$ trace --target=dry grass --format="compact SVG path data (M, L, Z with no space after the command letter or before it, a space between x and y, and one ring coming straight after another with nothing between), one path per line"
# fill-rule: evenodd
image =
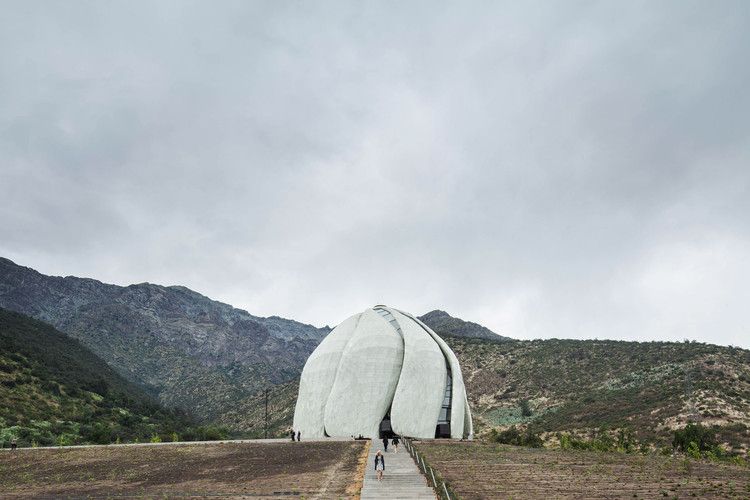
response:
M425 454L426 459L444 478L461 499L535 499L674 498L750 498L750 471L745 467L653 455L634 455L610 453L533 449L479 442L457 442L438 441L416 443L416 447Z
M357 467L356 474L353 481L347 491L350 497L354 497L359 498L363 485L368 456L370 450L371 442L370 440L364 441L365 445L362 450L359 457Z
M247 443L145 446L96 447L92 448L39 450L29 449L0 453L0 490L3 498L67 496L119 497L199 497L220 496L224 497L281 498L299 497L344 498L356 497L359 492L352 488L352 478L356 477L364 446L363 442L290 442L286 443Z

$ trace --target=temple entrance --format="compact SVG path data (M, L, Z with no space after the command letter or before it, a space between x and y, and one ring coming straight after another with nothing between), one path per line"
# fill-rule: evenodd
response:
M435 433L435 438L451 438L451 430L450 423L452 403L452 375L449 364L446 361L447 374L443 400L442 402Z
M397 435L392 430L391 424L390 407L388 411L381 422L379 426L379 435L380 439L386 438L390 439Z
M443 423L436 426L435 438L451 438L450 423Z

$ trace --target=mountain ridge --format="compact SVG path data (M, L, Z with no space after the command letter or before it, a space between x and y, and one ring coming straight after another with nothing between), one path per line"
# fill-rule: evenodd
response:
M496 341L504 341L511 340L511 338L496 333L480 324L454 317L442 310L435 309L417 318L426 324L437 333L442 336L468 337L479 338Z
M247 398L265 386L285 382L296 377L309 354L329 330L278 317L261 318L178 285L166 286L145 283L122 286L109 284L89 278L47 276L30 268L18 265L6 258L0 258L0 306L46 322L80 341L127 379L147 387L167 406L181 408L205 423L212 421L226 408L226 401Z
M120 289L132 287L154 287L186 293L200 299L210 301L221 306L232 309L247 315L256 320L279 320L296 324L304 327L308 327L325 333L323 335L332 329L327 325L322 327L317 327L313 325L276 315L272 315L267 317L257 316L251 314L245 310L211 298L203 294L183 285L164 285L148 282L134 283L126 285L118 285L104 282L94 278L69 275L64 276L48 275L42 273L30 267L21 265L16 263L10 259L0 256L0 271L5 267L13 267L47 278L57 280L67 280L76 281L82 284L87 283L94 284L103 288ZM0 281L0 297L2 294L4 285L3 281ZM5 277L1 273L0 278Z

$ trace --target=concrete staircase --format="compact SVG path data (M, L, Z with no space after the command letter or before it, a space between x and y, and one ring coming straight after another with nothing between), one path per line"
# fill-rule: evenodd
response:
M375 455L378 450L383 450L382 441L375 440L371 443L361 496L361 500L374 499L428 499L435 500L434 492L428 484L413 460L402 444L399 448L398 453L394 453L390 444L387 453L383 452L385 459L385 470L383 480L378 482L374 466Z

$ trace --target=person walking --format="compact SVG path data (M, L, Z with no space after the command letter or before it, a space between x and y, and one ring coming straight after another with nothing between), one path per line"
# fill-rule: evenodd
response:
M294 442L295 440L295 433L293 429L290 429L290 431L291 441Z
M301 441L301 431L298 431L297 434L297 440L298 442Z
M394 449L394 453L396 453L398 452L398 448L400 441L398 437L399 436L394 436L392 440L392 444Z
M388 446L388 441L389 441L387 437L384 437L382 441L383 441L384 449L385 452L387 452Z
M375 457L375 469L377 476L378 481L382 480L385 467L384 458L383 454L382 454L381 450L378 450Z
M17 448L17 440L14 436L11 441L11 450L16 450Z

